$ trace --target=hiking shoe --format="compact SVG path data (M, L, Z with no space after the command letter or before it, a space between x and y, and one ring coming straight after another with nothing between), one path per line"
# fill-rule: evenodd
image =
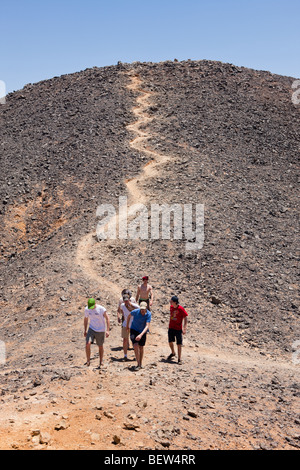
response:
M169 361L174 357L175 357L175 353L171 353L167 358L168 362Z

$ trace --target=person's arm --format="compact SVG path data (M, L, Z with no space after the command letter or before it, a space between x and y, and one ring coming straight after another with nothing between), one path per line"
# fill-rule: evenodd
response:
M117 311L117 315L118 323L121 323L122 319L121 315L123 314L120 304Z
M183 320L183 324L182 333L185 334L186 334L187 325L188 319L187 315L186 318L185 316Z
M147 331L149 329L150 323L151 322L147 322L145 327L143 331L136 337L136 339L138 342Z
M138 286L136 297L136 301L138 302L140 295L140 286Z
M103 315L106 321L107 328L106 331L106 337L110 336L109 335L110 329L110 322L109 317L106 311Z
M127 325L126 326L127 330L129 330L129 326L130 320L132 316L130 313L127 318Z
M88 317L84 317L84 337L86 337L87 333L88 325L88 321L89 321Z
M150 288L149 294L150 292L150 299L149 303L151 307L152 306L154 298L152 286Z
M132 302L130 299L129 304L129 306L133 308L134 309L138 309L139 307L138 303Z

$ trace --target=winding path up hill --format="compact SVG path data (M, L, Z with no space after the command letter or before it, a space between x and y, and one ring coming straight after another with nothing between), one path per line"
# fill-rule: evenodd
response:
M295 344L299 337L298 253L297 238L299 228L297 183L300 139L299 110L292 102L292 78L210 61L138 63L91 69L38 83L8 95L6 104L0 106L0 136L1 180L0 189L1 257L1 340L5 343L7 355L0 377L2 399L0 447L99 448L224 448L294 448L298 446L296 399L299 393ZM118 217L119 196L127 197L128 205L142 204L150 211L151 204L202 204L204 208L204 243L201 249L186 251L186 239L97 239L97 208L104 203L114 206ZM134 292L143 273L148 274L154 288L153 329L147 340L144 370L133 375L130 365L120 363L122 356L120 333L116 318L116 306L122 289L129 286ZM107 368L99 375L84 366L83 309L90 295L108 308L112 322L111 334L106 343ZM189 313L189 326L184 349L185 363L179 367L166 363L169 298L176 293ZM34 425L51 433L49 439L33 436L27 439ZM63 414L61 430L55 429L55 417ZM130 215L127 224L132 227L137 220ZM136 401L137 394L143 394L145 401Z

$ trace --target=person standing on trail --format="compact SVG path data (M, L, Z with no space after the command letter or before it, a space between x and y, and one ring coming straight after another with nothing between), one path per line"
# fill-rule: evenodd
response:
M147 276L143 276L142 280L142 284L138 286L136 297L136 300L140 305L142 301L147 303L147 307L151 312L151 308L153 303L153 298L154 298L153 294L153 290L152 286L148 284L149 277Z
M132 295L131 291L128 289L123 289L121 293L121 297L119 300L117 314L118 324L123 323L124 320L123 316L123 312L121 308L122 303L124 303L123 297L124 295L128 295L130 299L131 302L135 304L136 300Z
M137 365L135 368L136 371L142 368L142 363L144 355L144 348L146 341L147 332L151 321L151 312L147 308L147 303L142 301L139 308L131 311L127 319L127 329L130 330L130 338L133 344L135 355L137 361ZM131 327L129 325L132 318Z
M85 309L84 318L84 336L86 339L86 348L87 366L91 365L90 364L91 348L91 344L95 338L97 344L99 348L99 352L100 360L99 368L103 367L104 345L105 337L107 338L109 336L110 324L109 318L105 308L103 306L96 304L95 299L91 298L88 300L88 304Z
M170 361L175 355L174 343L176 338L178 356L178 363L181 364L182 344L182 335L186 334L187 323L187 319L188 315L185 309L179 304L179 300L177 296L172 296L170 303L170 319L168 333L169 347L170 345L171 353L167 359Z
M138 304L137 303L133 303L132 298L130 298L130 293L123 295L123 301L120 307L120 308L122 312L122 321L123 319L122 325L121 336L123 339L123 343L124 361L128 361L127 353L129 346L129 331L127 328L127 321L128 317L132 311L139 308ZM131 323L130 321L129 328Z

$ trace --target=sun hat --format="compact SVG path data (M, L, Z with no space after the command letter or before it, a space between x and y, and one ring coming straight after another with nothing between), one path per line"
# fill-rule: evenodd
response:
M142 280L147 280L150 278L148 276L144 276L143 275Z
M95 307L95 300L94 298L90 298L89 300L88 298L88 309L94 309Z
M147 303L143 301L140 303L140 309L147 309Z

